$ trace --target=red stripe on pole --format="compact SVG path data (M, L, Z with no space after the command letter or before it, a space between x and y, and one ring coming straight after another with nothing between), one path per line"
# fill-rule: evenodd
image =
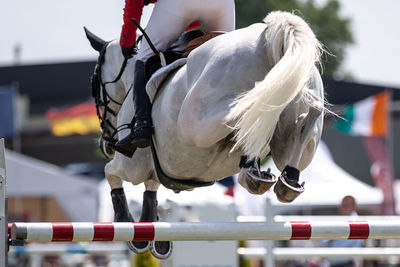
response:
M8 223L8 234L11 238L11 231L12 223Z
M154 239L155 233L155 229L153 223L149 222L145 222L141 223L134 223L134 240L139 241L149 241Z
M114 237L114 225L111 223L93 223L94 231L93 241L113 241Z
M73 240L74 230L73 232L73 227L72 223L52 223L53 233L52 241L57 242L69 242Z
M292 230L291 240L309 240L311 237L311 225L309 222L297 221L293 221L291 222Z
M368 222L364 222L360 221L355 222L349 221L350 229L349 239L368 239L369 235L369 226Z

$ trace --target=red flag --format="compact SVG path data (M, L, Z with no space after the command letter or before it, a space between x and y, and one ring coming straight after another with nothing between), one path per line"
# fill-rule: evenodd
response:
M375 185L382 190L384 197L382 208L382 215L395 215L396 211L394 193L393 189L394 187L394 172L393 168L386 145L384 139L376 137L364 137L364 144L371 163L371 173L375 182Z

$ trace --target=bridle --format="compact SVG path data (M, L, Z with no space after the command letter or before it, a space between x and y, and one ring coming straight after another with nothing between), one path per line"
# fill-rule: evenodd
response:
M118 113L109 107L110 102L114 103L119 106L122 106L123 101L121 103L112 98L108 93L106 89L106 85L118 82L121 78L127 64L128 58L125 58L122 65L119 73L115 79L111 81L102 81L102 67L104 63L106 51L107 47L110 42L105 42L100 52L95 68L94 72L91 78L92 95L95 100L96 108L97 115L99 120L102 131L100 139L106 141L105 148L100 141L99 143L100 149L106 158L110 158L109 154L113 154L114 146L117 141L116 135L121 129L120 127L125 127L127 125L122 125L116 128L113 124L108 118L108 114L110 114L114 117L117 117ZM124 98L125 99L132 87L131 87L126 94ZM110 150L109 152L106 150Z

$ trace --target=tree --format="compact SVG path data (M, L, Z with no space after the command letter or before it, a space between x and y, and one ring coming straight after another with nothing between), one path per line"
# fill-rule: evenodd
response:
M237 28L244 27L256 22L261 22L268 12L275 10L281 10L293 12L302 17L311 27L319 40L323 43L325 48L329 53L325 54L322 60L324 68L324 75L329 76L333 76L339 73L339 68L345 56L345 50L347 46L353 43L353 35L350 29L350 19L339 16L340 3L336 0L330 0L321 6L317 6L313 0L304 1L298 0L236 0L236 8Z

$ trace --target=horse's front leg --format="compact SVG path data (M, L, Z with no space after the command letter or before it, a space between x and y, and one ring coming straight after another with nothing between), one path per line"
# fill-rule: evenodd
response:
M125 157L118 153L116 153L114 159L108 163L105 168L105 173L111 189L111 195L114 212L114 222L135 222L129 210L128 205L124 191L122 180L126 180L132 182L133 185L137 185L150 179L152 172L148 164L134 165L136 167L132 168L132 164L131 159ZM145 207L144 209L151 217L152 211L147 207L154 206L153 210L157 208L156 192L159 185L158 183L152 184L148 182L146 188L150 193L145 192L143 204ZM143 253L151 249L150 242L134 242L132 241L127 243L129 249L136 253ZM148 158L139 154L144 154L143 150L134 155L134 160L142 162ZM140 221L153 221L152 219L148 219L143 215ZM151 199L155 199L155 204L149 205Z
M158 206L157 195L157 190L159 186L159 182L152 179L148 179L150 180L145 181L145 186L146 190L143 194L142 210L140 220L140 222L157 222L159 219L157 210ZM151 253L156 257L160 259L165 259L169 257L172 251L172 241L142 241L140 242L133 242L136 248L151 249Z
M287 203L291 202L301 194L304 192L304 182L300 185L299 180L300 172L299 167L302 156L308 144L315 136L320 134L315 132L317 120L323 112L320 108L311 106L307 114L302 114L298 119L294 133L294 138L293 147L290 148L289 160L282 172L274 188L274 192L275 192L279 201Z
M114 213L114 222L134 222L134 220L132 216L129 211L128 205L124 191L121 184L121 187L115 188L111 190L111 195Z
M123 183L120 174L115 166L115 158L113 160L107 163L105 167L105 175L110 186L111 190L111 197L113 206L114 214L114 222L134 222L133 218L129 211L128 205L124 191L123 187Z
M130 213L126 197L125 195L121 178L109 172L111 163L106 165L106 176L108 181L111 188L111 197L113 206L114 214L114 222L134 222L133 216ZM145 247L138 247L132 242L127 242L129 249L136 253L143 253L149 250L150 248L149 246Z

